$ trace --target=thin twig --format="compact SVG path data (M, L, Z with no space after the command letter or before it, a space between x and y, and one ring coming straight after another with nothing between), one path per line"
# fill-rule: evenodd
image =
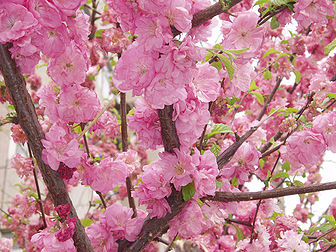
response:
M178 234L179 233L177 233L168 246L165 250L165 252L166 252L170 251L173 245L173 242L174 244L176 237L177 239Z
M235 220L237 219L226 218L225 221L229 224L234 223L242 225L249 227L252 227L251 223L249 221Z
M121 126L122 147L122 152L127 152L128 148L128 142L127 121L127 109L126 98L126 94L121 92L120 95L120 106ZM132 182L130 177L129 175L126 179L126 184L128 200L130 208L132 208L133 212L132 218L138 217L137 216L137 211L134 199L131 194L132 188Z
M197 147L200 152L201 152L203 147L203 143L204 139L208 124L207 123L204 127L202 134L200 138L199 143ZM211 102L209 104L209 109L210 115L213 107L213 104L215 103Z
M91 31L89 36L89 40L92 40L94 38L96 30L95 24L96 18L96 14L97 12L95 11L97 7L96 0L92 0L92 6L91 10L92 9L90 22L91 26Z
M322 238L335 231L336 229L336 228L333 228L329 230L325 233L319 236L315 239L314 240L309 242L309 244L314 243L318 241Z
M32 158L32 162L33 170L34 179L38 196L38 200L37 201L40 207L41 214L42 216L43 226L40 228L43 229L47 227L47 225L45 215L43 207L41 194L38 181L37 174L35 167L35 166L31 149L29 143L28 144L29 157Z
M271 92L271 93L264 104L264 105L258 116L256 120L260 121L265 113L268 105L270 103L279 87L282 80L281 78L277 77L276 79L276 83L272 91Z

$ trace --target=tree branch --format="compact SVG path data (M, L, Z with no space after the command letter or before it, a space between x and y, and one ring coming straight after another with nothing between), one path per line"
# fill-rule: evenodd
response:
M44 134L38 120L36 112L30 96L27 90L25 81L20 71L11 57L8 47L9 44L5 45L0 44L0 70L3 76L9 93L16 111L19 123L26 135L34 156L39 167L44 181L51 195L54 205L56 206L64 204L68 204L71 206L70 217L75 217L77 220L74 233L73 238L77 251L93 251L90 241L86 234L83 226L82 226L65 186L63 179L60 177L59 173L53 170L42 161L42 154L43 146L40 140L44 138Z
M328 190L336 189L336 182L331 182L327 183L294 187L280 188L266 191L252 192L237 192L233 193L229 192L216 192L214 196L207 196L201 199L203 200L207 200L225 202L236 202L245 201L260 200L265 199L282 197L292 195L308 193L323 191Z

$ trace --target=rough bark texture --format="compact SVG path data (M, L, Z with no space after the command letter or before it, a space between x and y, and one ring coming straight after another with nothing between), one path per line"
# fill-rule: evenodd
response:
M72 202L67 191L63 180L59 175L59 173L53 170L42 161L42 154L43 146L40 140L44 138L44 134L38 120L36 112L30 96L27 90L25 81L20 71L11 57L8 47L9 44L5 45L0 44L0 70L4 78L6 86L10 95L17 114L18 122L25 133L32 151L42 175L44 181L50 193L55 206L63 204L70 204L71 208L70 217L74 217L77 218L74 236L73 237L77 251L93 251L89 240L73 206Z

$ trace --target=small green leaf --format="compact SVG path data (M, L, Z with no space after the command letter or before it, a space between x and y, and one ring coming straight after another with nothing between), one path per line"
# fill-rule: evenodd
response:
M328 97L331 99L335 99L336 97L336 93L328 93Z
M218 189L224 185L224 182L223 182L216 180L216 189Z
M333 41L326 46L325 45L324 52L325 54L329 54L336 46L336 39L333 40Z
M210 133L206 135L205 139L207 140L216 134L222 133L226 133L233 134L233 132L229 126L224 124L215 124L215 125Z
M102 34L104 30L105 29L98 29L95 33L95 37L102 38Z
M231 81L233 79L234 75L234 68L232 64L228 58L221 54L217 54L215 55L219 58L221 62L225 67L228 73L229 77L229 81Z
M236 237L237 239L236 244L240 241L245 239L245 236L243 232L237 225L232 225L235 227L236 233Z
M235 176L236 177L232 178L231 183L232 185L237 186L239 185L238 178Z
M272 78L272 73L268 70L267 69L264 73L264 79L267 80L271 80Z
M255 81L253 80L252 79L249 90L250 91L259 89L259 87L257 86Z
M294 73L296 77L295 82L296 83L298 84L301 80L301 73L299 71L295 70L292 72Z
M267 50L263 56L263 58L264 58L271 54L276 54L281 52L273 48L269 48L271 49Z
M271 181L275 180L273 179L282 178L288 178L289 180L290 177L288 173L284 172L278 172L280 173L276 173L273 177L272 175Z
M217 158L221 150L221 147L218 145L214 143L211 143L211 146L210 150Z
M282 165L282 170L286 172L288 172L290 169L290 162L289 161L285 161Z
M273 16L271 20L270 26L272 30L273 28L273 30L278 28L279 26L280 28L280 23L277 19L276 16Z
M93 222L91 219L87 218L86 219L82 219L81 221L81 225L82 224L84 228L89 226L94 223Z
M213 53L209 52L207 52L205 60L206 62L210 60L213 56Z
M304 183L298 180L294 180L293 184L295 185L293 186L303 186L304 184Z
M215 61L210 64L218 70L218 71L219 73L222 67L222 64L220 62L216 61Z
M182 193L184 201L188 201L194 196L195 192L195 186L194 182L192 182L185 186L182 186Z
M237 50L231 49L226 49L225 52L229 52L235 54L241 54L249 50L249 48L243 48L241 49L235 49Z
M272 3L272 1L270 0L258 0L254 5L254 6L258 5L262 6L266 3Z
M264 104L264 98L261 93L260 93L256 91L253 91L250 93L256 96L258 102L262 105Z

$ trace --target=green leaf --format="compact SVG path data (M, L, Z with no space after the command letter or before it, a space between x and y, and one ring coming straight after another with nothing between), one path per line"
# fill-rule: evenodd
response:
M288 173L284 172L278 172L280 173L276 173L273 177L272 175L271 181L275 180L273 179L282 178L288 178L289 180L290 177Z
M329 54L336 46L336 39L333 40L333 41L326 46L325 45L324 52L325 54Z
M268 70L267 69L264 73L264 79L267 80L271 80L272 78L272 73Z
M270 0L258 0L254 5L254 6L259 5L263 6L265 3L272 3L272 1Z
M215 61L210 64L218 70L218 71L219 73L222 67L222 64L220 62L216 61Z
M216 189L218 189L224 185L224 182L223 182L216 180Z
M195 186L194 182L192 182L185 186L182 186L182 193L184 201L188 201L194 196L195 192Z
M301 73L299 71L295 70L292 72L294 73L296 77L295 82L296 83L298 84L301 80Z
M218 145L214 143L211 143L211 146L210 150L217 158L221 150L221 147Z
M231 179L231 184L235 186L238 186L239 184L238 179L235 175L235 177Z
M98 29L95 33L95 37L102 38L102 34L104 30L105 29Z
M270 26L272 30L273 28L273 30L278 28L279 26L280 28L280 23L277 19L276 16L273 16L271 20Z
M82 224L84 228L89 226L94 223L93 222L91 219L87 218L86 219L82 219L81 221L81 225Z
M289 161L285 161L282 165L282 170L286 172L288 172L290 169L290 162Z
M259 87L257 86L255 81L253 80L252 79L249 90L250 91L259 89Z
M304 184L304 183L298 180L294 180L293 184L295 185L293 186L303 186Z
M213 56L213 53L209 52L207 52L205 60L206 62L210 60Z
M221 62L225 67L228 73L229 77L229 81L231 81L233 79L234 75L234 68L232 64L229 60L228 58L221 54L215 54L217 55Z
M210 133L206 135L205 140L206 138L206 140L210 138L216 134L222 133L226 133L233 134L233 132L228 125L222 124L215 124L215 125Z
M241 54L249 50L249 48L243 48L241 49L235 49L237 50L231 49L226 49L225 52L229 52L235 54Z
M328 93L328 97L331 99L335 99L336 97L336 93Z
M272 3L274 5L278 6L285 5L289 2L291 1L289 0L273 0Z
M245 239L245 236L242 230L236 225L231 224L235 227L236 233L236 237L237 239L236 244L240 241Z
M264 104L264 98L261 93L260 93L256 91L253 91L250 93L256 96L258 102L262 105Z
M267 50L263 56L263 58L264 58L271 54L276 54L281 52L273 48L269 48L271 49Z

